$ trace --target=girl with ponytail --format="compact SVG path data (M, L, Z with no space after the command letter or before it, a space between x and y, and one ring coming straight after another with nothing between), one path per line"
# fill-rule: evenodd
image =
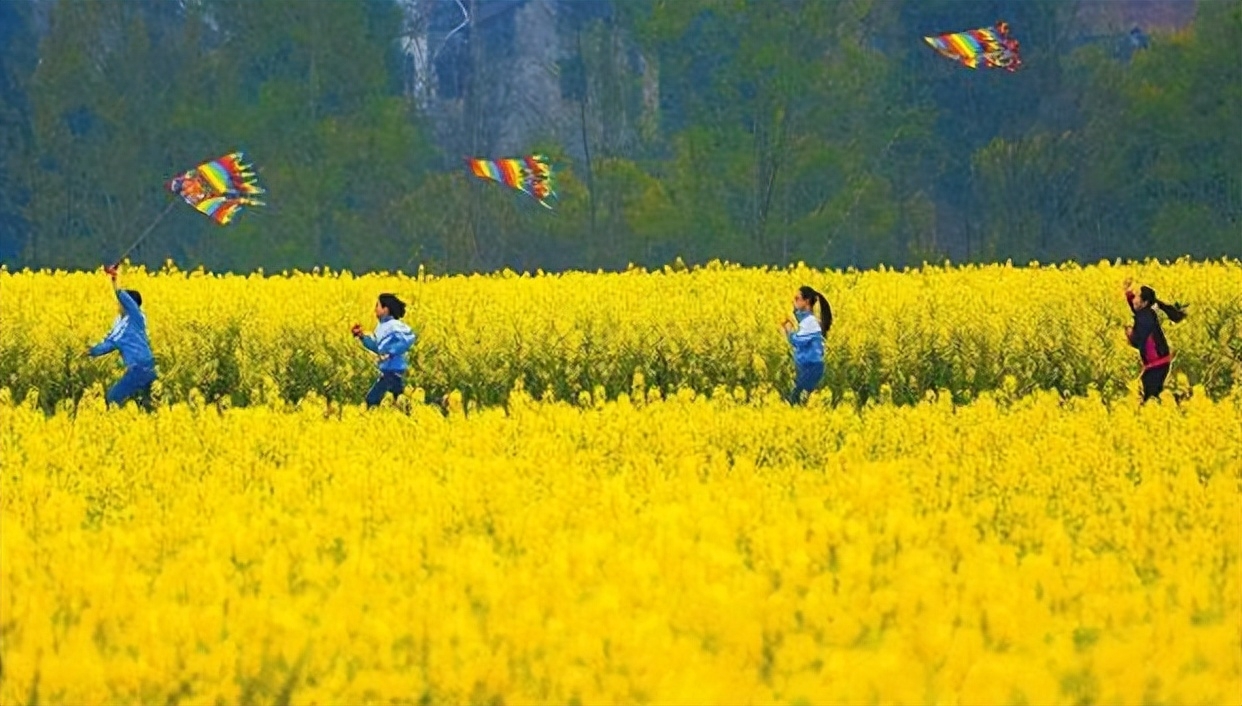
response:
M1159 300L1154 290L1146 286L1141 287L1137 293L1130 290L1131 280L1124 282L1125 295L1134 315L1133 326L1127 329L1128 342L1139 351L1142 370L1143 401L1153 398L1158 398L1162 391L1169 372L1173 357L1156 313L1157 309L1163 313L1175 324L1187 317L1183 306L1179 304L1168 304Z
M797 373L794 388L789 398L792 405L804 402L804 396L816 389L824 374L824 341L833 322L831 307L825 296L809 286L802 286L793 299L794 309L793 314L797 324L788 318L780 325L792 348ZM818 320L814 315L814 308L818 304L820 313Z

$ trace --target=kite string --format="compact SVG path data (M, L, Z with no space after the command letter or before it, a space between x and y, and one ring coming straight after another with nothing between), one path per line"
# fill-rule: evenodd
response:
M464 21L446 35L440 47L432 57L431 62L434 63L440 53L447 45L449 39L459 31L467 26L470 22L470 16L466 8L460 0L454 0L463 14Z
M857 206L867 185L865 178L854 192L852 202L845 212L825 244L825 253L832 242L844 227L849 217ZM906 126L898 126L892 137L878 155L874 161L878 162L884 158L904 130ZM826 200L817 210L818 214L827 204Z
M175 205L176 200L170 200L166 207L151 223L135 241L118 258L115 265L119 266L126 256L151 233L155 227Z

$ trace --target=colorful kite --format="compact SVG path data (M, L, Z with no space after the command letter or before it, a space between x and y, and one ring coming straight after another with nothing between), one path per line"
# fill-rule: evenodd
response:
M243 154L236 152L205 163L170 180L167 185L171 192L180 196L189 204L221 225L228 225L244 206L261 206L266 204L253 197L266 192L255 181L256 175L251 165L245 164Z
M1018 41L1009 37L1009 26L1003 21L999 21L995 28L983 28L933 37L924 37L925 42L943 56L958 62L972 69L976 69L981 65L988 68L1003 68L1011 72L1016 71L1021 65Z
M530 195L546 208L553 208L545 201L550 197L557 197L553 188L551 168L546 157L541 155L533 155L521 158L492 160L472 158L466 158L470 168L475 177L495 181L524 192Z

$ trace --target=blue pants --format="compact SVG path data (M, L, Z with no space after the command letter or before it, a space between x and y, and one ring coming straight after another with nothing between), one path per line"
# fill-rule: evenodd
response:
M382 401L385 395L391 392L396 398L403 392L405 384L401 373L391 372L383 372L381 377L372 386L366 397L366 402L368 409L378 406Z
M791 404L798 405L804 402L804 393L808 395L817 388L824 375L825 365L821 362L798 365L794 388L788 399Z
M110 405L122 406L126 401L136 397L140 406L149 410L151 406L150 399L151 386L156 379L156 373L153 368L135 365L126 369L119 381L106 393L106 402Z

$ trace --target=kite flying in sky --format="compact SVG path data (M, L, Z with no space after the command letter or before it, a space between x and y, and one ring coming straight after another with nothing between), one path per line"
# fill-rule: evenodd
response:
M205 163L168 181L168 190L180 196L189 204L221 225L228 225L245 206L261 206L265 204L253 197L266 192L258 186L252 166L244 163L242 153L236 152Z
M493 180L529 194L546 208L552 209L545 199L557 197L553 187L551 169L546 157L541 155L532 155L521 158L492 160L473 158L466 158L474 177Z
M1021 65L1018 41L1010 37L1008 23L1001 21L993 28L989 27L942 35L935 37L924 37L925 42L942 55L974 70L981 65L987 68L1003 68L1011 72L1016 71Z
M261 206L266 205L254 197L265 192L257 183L253 166L243 163L244 155L240 152L235 152L202 164L169 180L166 185L168 190L222 226L228 225L245 206ZM117 265L145 239L176 203L174 198L117 260Z

